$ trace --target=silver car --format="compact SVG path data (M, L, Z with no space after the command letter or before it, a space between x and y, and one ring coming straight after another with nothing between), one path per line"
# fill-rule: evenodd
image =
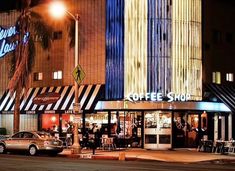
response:
M4 140L0 140L0 154L10 151L25 151L29 153L29 154L33 156L37 154L39 153L37 152L47 152L52 155L55 155L63 151L63 142L50 135L49 133L43 132L31 131L33 132L27 131L23 131L15 134L9 138L8 138Z

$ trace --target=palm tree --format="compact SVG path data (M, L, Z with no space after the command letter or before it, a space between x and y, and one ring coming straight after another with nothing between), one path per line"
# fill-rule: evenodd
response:
M52 28L44 22L42 17L31 9L31 0L22 0L18 2L22 3L19 7L20 14L16 22L16 26L18 33L15 38L18 42L18 45L13 53L11 62L10 79L8 86L8 88L12 96L15 92L14 120L14 124L13 129L14 133L19 131L20 121L20 100L23 90L26 95L29 84L28 82L30 73L31 73L34 62L35 54L35 47L33 39L29 34L34 34L41 38L41 45L44 50L50 48L52 37Z

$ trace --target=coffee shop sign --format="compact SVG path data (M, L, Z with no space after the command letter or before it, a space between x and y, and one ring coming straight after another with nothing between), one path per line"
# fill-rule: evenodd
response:
M127 100L132 102L141 101L163 101L163 99L165 99L163 95L163 93L160 93L153 92L149 93L129 93L126 97ZM177 101L186 101L190 100L190 94L178 94L171 92L170 92L165 95L167 96L165 96L168 102Z
M4 57L7 53L14 51L19 43L19 41L14 39L15 36L20 33L16 30L16 26L12 26L8 28L4 28L0 26L0 58ZM29 32L28 32L24 35L23 39L23 43L26 44L29 38Z

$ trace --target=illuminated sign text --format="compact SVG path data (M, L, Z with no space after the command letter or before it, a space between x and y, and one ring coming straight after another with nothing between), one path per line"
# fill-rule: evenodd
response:
M18 33L17 29L16 31L16 26L12 26L8 28L4 28L0 27L0 58L4 57L6 54L15 50L19 42L18 40L14 40L14 38ZM28 32L24 35L23 40L24 45L26 42L27 44L27 42L29 38L29 32Z
M163 101L163 93L159 93L153 92L151 93L129 93L126 98L128 98L126 99L132 102L137 101ZM172 92L168 92L170 93L167 93L166 97L168 102L177 101L188 101L190 98L190 94L176 94Z

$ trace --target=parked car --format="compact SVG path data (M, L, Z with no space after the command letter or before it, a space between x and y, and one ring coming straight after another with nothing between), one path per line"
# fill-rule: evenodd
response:
M7 152L16 151L25 151L29 153L29 155L33 156L39 153L40 152L46 152L52 155L56 155L61 152L63 151L63 142L54 137L53 137L48 133L44 132L32 131L23 131L17 133L10 137L4 140L0 140L0 154Z

